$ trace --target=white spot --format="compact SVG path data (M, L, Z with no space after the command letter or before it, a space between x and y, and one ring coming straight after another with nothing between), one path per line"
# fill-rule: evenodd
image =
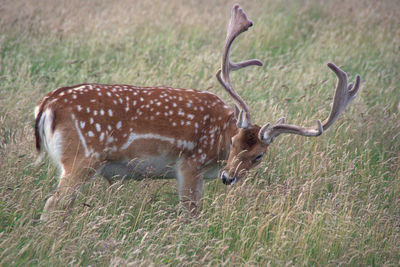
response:
M112 136L108 136L106 142L106 144L108 144L114 141L114 138Z
M85 126L85 122L84 121L80 121L80 127L83 129Z
M91 116L89 120L91 125L92 124L93 124L94 121L92 117Z
M108 111L108 114L111 118L113 116L113 112L110 108Z
M77 98L76 94L73 94L72 97L73 99L77 99Z
M102 132L99 138L99 141L103 141L104 140L104 136L105 136L104 132Z
M97 110L94 110L93 112L94 116L97 116L98 113Z
M99 133L101 131L101 127L99 123L96 123L95 125L96 127L96 129Z
M103 109L101 109L100 112L101 115L105 115L103 114L105 113Z
M94 135L95 134L91 131L88 131L88 135L89 137L93 137Z
M194 115L192 114L188 114L187 116L190 120L194 119Z
M121 128L122 124L122 122L120 121L116 124L116 128L119 129Z
M135 106L137 102L136 100L134 101L133 102L133 106Z
M82 108L79 104L77 107L78 112L79 111L83 110L82 109Z
M195 144L193 142L184 140L178 140L177 143L177 147L183 149L193 150L195 146Z
M96 99L91 99L90 102L92 102L92 103L96 102Z
M88 106L86 109L87 113L91 112L90 111L90 108Z
M105 93L109 96L111 96L111 93L109 92Z

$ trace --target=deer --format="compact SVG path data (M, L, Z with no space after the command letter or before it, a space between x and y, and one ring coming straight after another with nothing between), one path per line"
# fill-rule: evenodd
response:
M79 189L93 177L101 176L111 183L116 179L154 177L176 178L180 202L189 211L198 211L205 179L219 177L224 185L232 185L245 177L249 171L259 165L270 144L281 134L294 134L309 137L318 137L336 121L356 95L360 86L360 75L356 76L355 84L348 83L347 74L333 63L328 63L328 67L336 74L338 80L329 117L322 122L318 119L315 126L305 127L289 124L282 118L272 125L268 123L262 126L253 123L249 107L233 88L230 79L230 72L250 66L263 66L262 61L255 59L234 63L229 60L231 46L236 37L253 25L239 5L233 5L225 42L223 47L221 68L216 75L217 80L232 99L234 108L215 94L207 91L166 87L141 87L123 84L99 84L89 83L55 89L44 96L35 108L35 129L36 147L40 161L45 151L60 169L58 184L54 194L47 199L41 216L41 220L47 220L51 213L59 209L68 210L72 205Z

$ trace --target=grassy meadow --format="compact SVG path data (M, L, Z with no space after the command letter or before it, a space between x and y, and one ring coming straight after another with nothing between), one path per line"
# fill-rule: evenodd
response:
M68 266L152 266L156 265L201 266L253 266L312 265L399 266L400 259L400 2L396 0L377 1L373 0L299 0L238 1L255 25L233 43L232 58L236 61L257 57L265 63L261 68L254 67L232 73L232 83L251 108L254 119L259 125L286 116L288 123L311 125L328 116L337 77L325 64L332 61L349 74L350 82L360 73L362 82L359 94L339 120L318 139L289 135L280 137L273 143L259 168L253 171L245 181L230 187L223 185L219 179L206 181L201 214L196 217L189 216L179 205L175 180L148 179L115 183L111 187L102 179L94 179L79 195L69 216L56 216L46 223L38 222L46 200L54 191L57 181L58 171L47 158L35 166L33 107L47 92L59 87L87 82L131 84L141 86L163 85L212 91L231 102L215 78L231 8L235 1L160 1L97 0L91 1L5 0L0 2L0 266Z

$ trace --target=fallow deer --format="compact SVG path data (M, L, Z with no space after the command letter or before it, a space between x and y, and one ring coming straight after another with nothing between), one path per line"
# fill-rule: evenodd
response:
M215 177L221 161L227 160L226 165L220 173L220 177L223 183L229 185L246 175L249 170L259 164L268 147L279 134L287 133L308 136L319 136L334 123L355 96L360 87L360 76L357 75L355 85L347 83L347 74L330 62L327 66L334 71L338 79L333 105L329 116L322 124L318 119L316 127L306 128L286 123L284 117L273 125L267 124L261 127L252 123L250 109L232 87L229 75L231 71L254 65L263 66L260 60L250 60L233 64L229 59L230 46L237 36L253 25L239 6L235 5L232 10L226 38L222 53L221 69L217 73L217 79L233 99L238 113L219 97L211 92L165 87L141 87L126 85L83 84L57 89L47 94L39 103L35 110L35 127L36 147L39 153L45 149L61 170L58 186L55 193L46 202L41 219L46 219L49 213L63 202L66 207L71 205L79 187L91 177L99 175L110 181L115 177L128 177L139 178L149 176L177 177L180 200L186 208L197 210L205 177Z

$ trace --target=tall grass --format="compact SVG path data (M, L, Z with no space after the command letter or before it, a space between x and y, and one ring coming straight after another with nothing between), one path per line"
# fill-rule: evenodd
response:
M207 89L218 94L229 102L229 97L221 89L214 76L219 66L221 49L232 2L228 1L110 1L7 1L0 4L0 266L51 265L109 265L113 266L192 265L398 265L400 261L400 77L400 4L396 0L330 1L248 1L240 3L255 25L235 43L232 53L234 59L261 58L265 63L264 67L248 69L232 74L232 79L238 91L249 104L257 122L262 123L286 116L289 122L309 125L328 115L336 78L325 64L331 60L349 73L351 81L358 73L362 78L361 89L358 96L336 124L319 138L285 136L274 142L262 164L243 183L230 187L223 186L218 179L206 181L201 214L197 217L188 216L179 206L175 181L148 179L115 184L110 187L100 179L94 180L82 191L69 217L56 216L47 223L38 222L45 201L55 189L58 170L47 160L34 167L33 107L46 92L61 86L85 82L120 83L139 85L166 85L185 88Z

